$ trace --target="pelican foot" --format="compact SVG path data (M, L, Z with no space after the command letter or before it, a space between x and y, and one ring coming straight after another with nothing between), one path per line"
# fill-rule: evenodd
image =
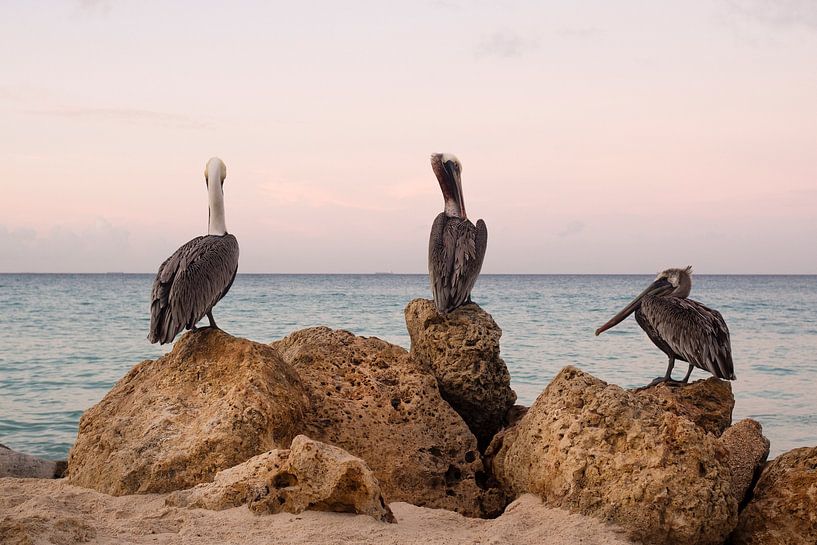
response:
M684 386L688 383L681 381L679 381L662 376L656 378L652 381L648 385L637 388L636 391L640 391L648 389L656 386L660 384L665 384L669 387L679 387Z
M188 330L192 333L194 333L207 330L221 330L221 328L216 325L208 325L204 326L198 327L194 326Z

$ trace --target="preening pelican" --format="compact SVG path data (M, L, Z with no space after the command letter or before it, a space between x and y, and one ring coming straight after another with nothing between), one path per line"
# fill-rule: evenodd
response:
M433 298L438 311L443 314L452 311L463 304L470 301L470 294L479 274L484 259L487 243L487 231L485 223L480 218L475 225L467 218L461 186L461 164L455 156L450 154L433 154L431 158L431 164L443 193L445 204L444 211L437 216L432 226L430 237L428 267Z
M217 328L211 309L229 290L234 280L238 268L239 248L237 240L233 235L227 233L225 221L223 185L226 177L226 165L218 158L210 158L205 169L205 179L209 197L209 215L208 234L194 238L175 251L160 267L153 284L152 293L150 329L148 337L150 343L170 343L183 328L195 330L195 324L206 315L212 328Z
M681 384L687 383L694 367L707 371L720 379L735 380L729 333L726 323L720 313L688 298L692 286L691 267L683 269L668 269L658 274L654 282L609 321L596 330L596 336L615 326L634 312L638 323L655 345L668 356L669 362L665 376L655 379L651 385L663 382L677 383L672 380L671 374L676 359L689 363L689 369Z

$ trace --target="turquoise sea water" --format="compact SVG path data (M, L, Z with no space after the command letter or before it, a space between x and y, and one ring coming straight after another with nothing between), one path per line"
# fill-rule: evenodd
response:
M81 413L101 399L110 387L134 364L169 350L147 343L148 307L152 275L11 275L0 275L0 442L18 451L55 459L64 458L73 442ZM503 327L502 355L507 362L520 403L530 404L564 364L573 364L605 380L629 387L644 385L664 372L667 358L642 334L633 317L596 339L592 333L647 285L652 276L484 275L479 280L472 296ZM721 311L730 327L737 380L732 386L736 397L735 420L749 416L760 421L772 443L772 455L800 446L817 446L817 276L695 276L691 297ZM238 275L230 294L213 311L219 325L232 334L263 342L272 341L300 328L322 324L380 338L409 347L402 309L414 297L430 297L425 275ZM693 379L707 377L706 372L695 370ZM686 368L682 365L675 370L679 379Z

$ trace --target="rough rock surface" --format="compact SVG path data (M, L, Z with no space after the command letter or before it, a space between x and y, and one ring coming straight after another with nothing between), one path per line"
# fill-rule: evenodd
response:
M637 395L649 399L666 410L687 418L708 432L719 436L730 426L732 419L732 413L735 403L730 382L713 377L703 380L699 380L682 387L669 386L663 383L656 386L637 390Z
M655 405L650 398L610 385L572 367L566 367L556 376L516 426L507 430L499 445L492 445L494 474L513 494L536 493L550 506L560 507L619 524L627 530L631 538L649 544L698 545L722 543L736 523L738 504L732 493L731 472L725 461L727 452L718 439L686 419Z
M244 507L216 511L166 506L166 494L149 495L111 496L69 485L65 480L15 479L0 479L0 542L4 545L73 545L79 543L111 545L312 545L319 543L354 545L471 545L475 543L513 545L633 545L617 529L599 521L561 510L547 508L536 496L526 495L511 504L499 518L491 520L468 519L449 511L424 508L398 502L390 505L399 524L388 524L363 515L309 511L298 514L283 513L257 516Z
M424 299L415 299L409 303L405 310L405 318L411 341L411 355L432 371L436 378L443 397L460 414L476 437L482 451L487 446L491 439L503 426L505 416L516 400L516 395L510 386L510 375L506 365L500 356L500 339L502 331L489 314L473 303L465 305L444 316L438 313L432 301Z
M36 478L61 478L65 472L66 466L66 461L51 461L16 452L1 444L0 445L0 478L5 477Z
M770 441L762 435L762 427L757 421L750 419L744 419L727 429L722 435L720 440L728 452L727 462L731 470L732 478L732 491L735 498L742 505L754 481L758 478L770 452Z
M204 329L182 336L169 354L137 365L113 387L102 401L82 415L77 440L69 455L67 477L72 484L88 487L113 495L172 491L211 481L217 472L243 462L255 455L279 447L287 447L297 433L307 409L308 398L298 376L269 346L233 337L220 330Z
M753 492L753 496L745 509L741 512L738 525L730 541L733 545L812 545L817 543L817 447L805 447L792 450L777 457L765 467Z
M300 435L293 440L291 449L272 450L256 456L244 463L218 473L213 483L201 484L191 489L172 493L167 500L167 505L198 507L215 510L222 510L245 504L255 513L300 513L308 509L313 510L365 514L383 521L394 522L394 518L381 493L379 484L365 462L336 447L324 444Z
M298 331L273 344L284 360L295 368L311 391L312 415L303 433L316 440L337 446L364 460L374 472L388 502L405 501L417 505L449 509L470 516L496 513L504 507L504 498L498 497L499 491L482 491L476 482L483 470L475 438L461 418L441 397L434 377L423 370L404 349L376 338L358 337L346 331L318 327Z

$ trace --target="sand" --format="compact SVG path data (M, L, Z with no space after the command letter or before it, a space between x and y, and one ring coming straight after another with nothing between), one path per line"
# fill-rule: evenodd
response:
M360 544L397 545L512 544L527 545L622 545L631 543L616 529L597 520L544 506L537 496L524 495L508 507L503 515L494 520L468 519L451 511L423 508L400 502L389 504L398 522L394 524L381 523L367 516L309 511L299 514L254 515L244 506L222 511L166 507L164 494L113 497L91 490L72 486L61 480L2 478L0 482L0 542L4 545L58 545L78 543L104 544L273 545L324 543L350 545Z

